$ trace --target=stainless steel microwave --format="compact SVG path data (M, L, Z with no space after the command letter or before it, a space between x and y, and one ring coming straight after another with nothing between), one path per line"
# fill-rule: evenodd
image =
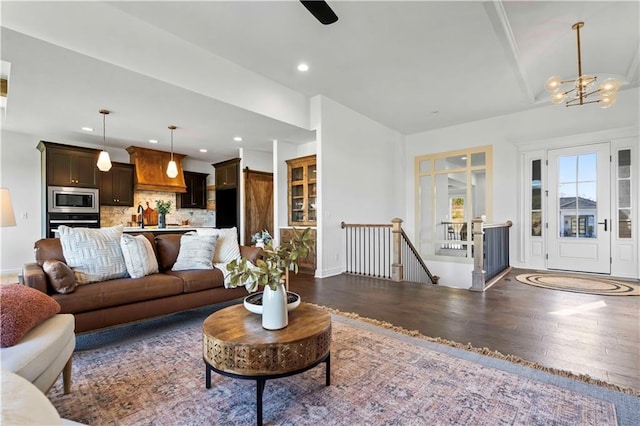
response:
M64 187L52 186L48 186L48 213L99 213L99 190L94 188Z

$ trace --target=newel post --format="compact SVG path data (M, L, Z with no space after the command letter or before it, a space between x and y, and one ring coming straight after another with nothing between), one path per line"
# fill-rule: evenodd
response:
M403 281L403 269L401 251L401 243L402 231L401 227L402 219L398 218L391 219L392 225L393 253L393 261L391 271L391 277L392 281L398 282Z
M486 278L486 271L483 269L484 265L484 244L483 237L484 233L483 228L483 219L480 217L472 219L474 252L474 268L472 274L472 285L469 290L478 291L484 291Z

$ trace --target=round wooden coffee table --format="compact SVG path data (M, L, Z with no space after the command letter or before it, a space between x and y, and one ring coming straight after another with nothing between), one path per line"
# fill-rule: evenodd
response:
M289 312L289 322L287 327L279 330L267 330L262 328L261 316L247 311L241 304L225 308L214 313L205 320L203 326L203 356L206 368L205 386L208 390L211 386L211 370L228 377L256 380L257 423L262 425L262 397L267 380L294 375L310 369L323 362L326 364L325 386L330 386L330 359L331 325L330 315L323 309L302 302L297 309Z

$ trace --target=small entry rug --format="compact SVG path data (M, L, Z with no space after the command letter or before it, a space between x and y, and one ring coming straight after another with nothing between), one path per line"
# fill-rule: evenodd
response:
M557 290L599 295L626 296L640 296L640 284L636 284L599 277L567 274L540 273L519 274L516 278L519 282L539 287Z
M569 425L614 425L634 424L640 417L640 399L633 396L428 341L424 337L412 337L360 321L332 314L333 334L331 352L331 387L324 384L325 364L295 376L267 381L264 393L264 423L268 425ZM90 425L250 425L256 422L256 382L212 374L212 388L205 389L205 368L202 356L202 317L180 326L155 326L141 337L128 338L126 329L120 341L109 338L107 344L83 349L83 336L79 336L79 348L74 355L72 393L63 395L61 378L48 395L62 417Z

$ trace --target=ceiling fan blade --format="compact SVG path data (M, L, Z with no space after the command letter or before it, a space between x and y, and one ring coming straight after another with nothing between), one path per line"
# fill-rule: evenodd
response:
M319 0L300 0L300 1L312 15L318 19L322 24L327 25L331 24L337 21L338 17L331 8L325 1Z

